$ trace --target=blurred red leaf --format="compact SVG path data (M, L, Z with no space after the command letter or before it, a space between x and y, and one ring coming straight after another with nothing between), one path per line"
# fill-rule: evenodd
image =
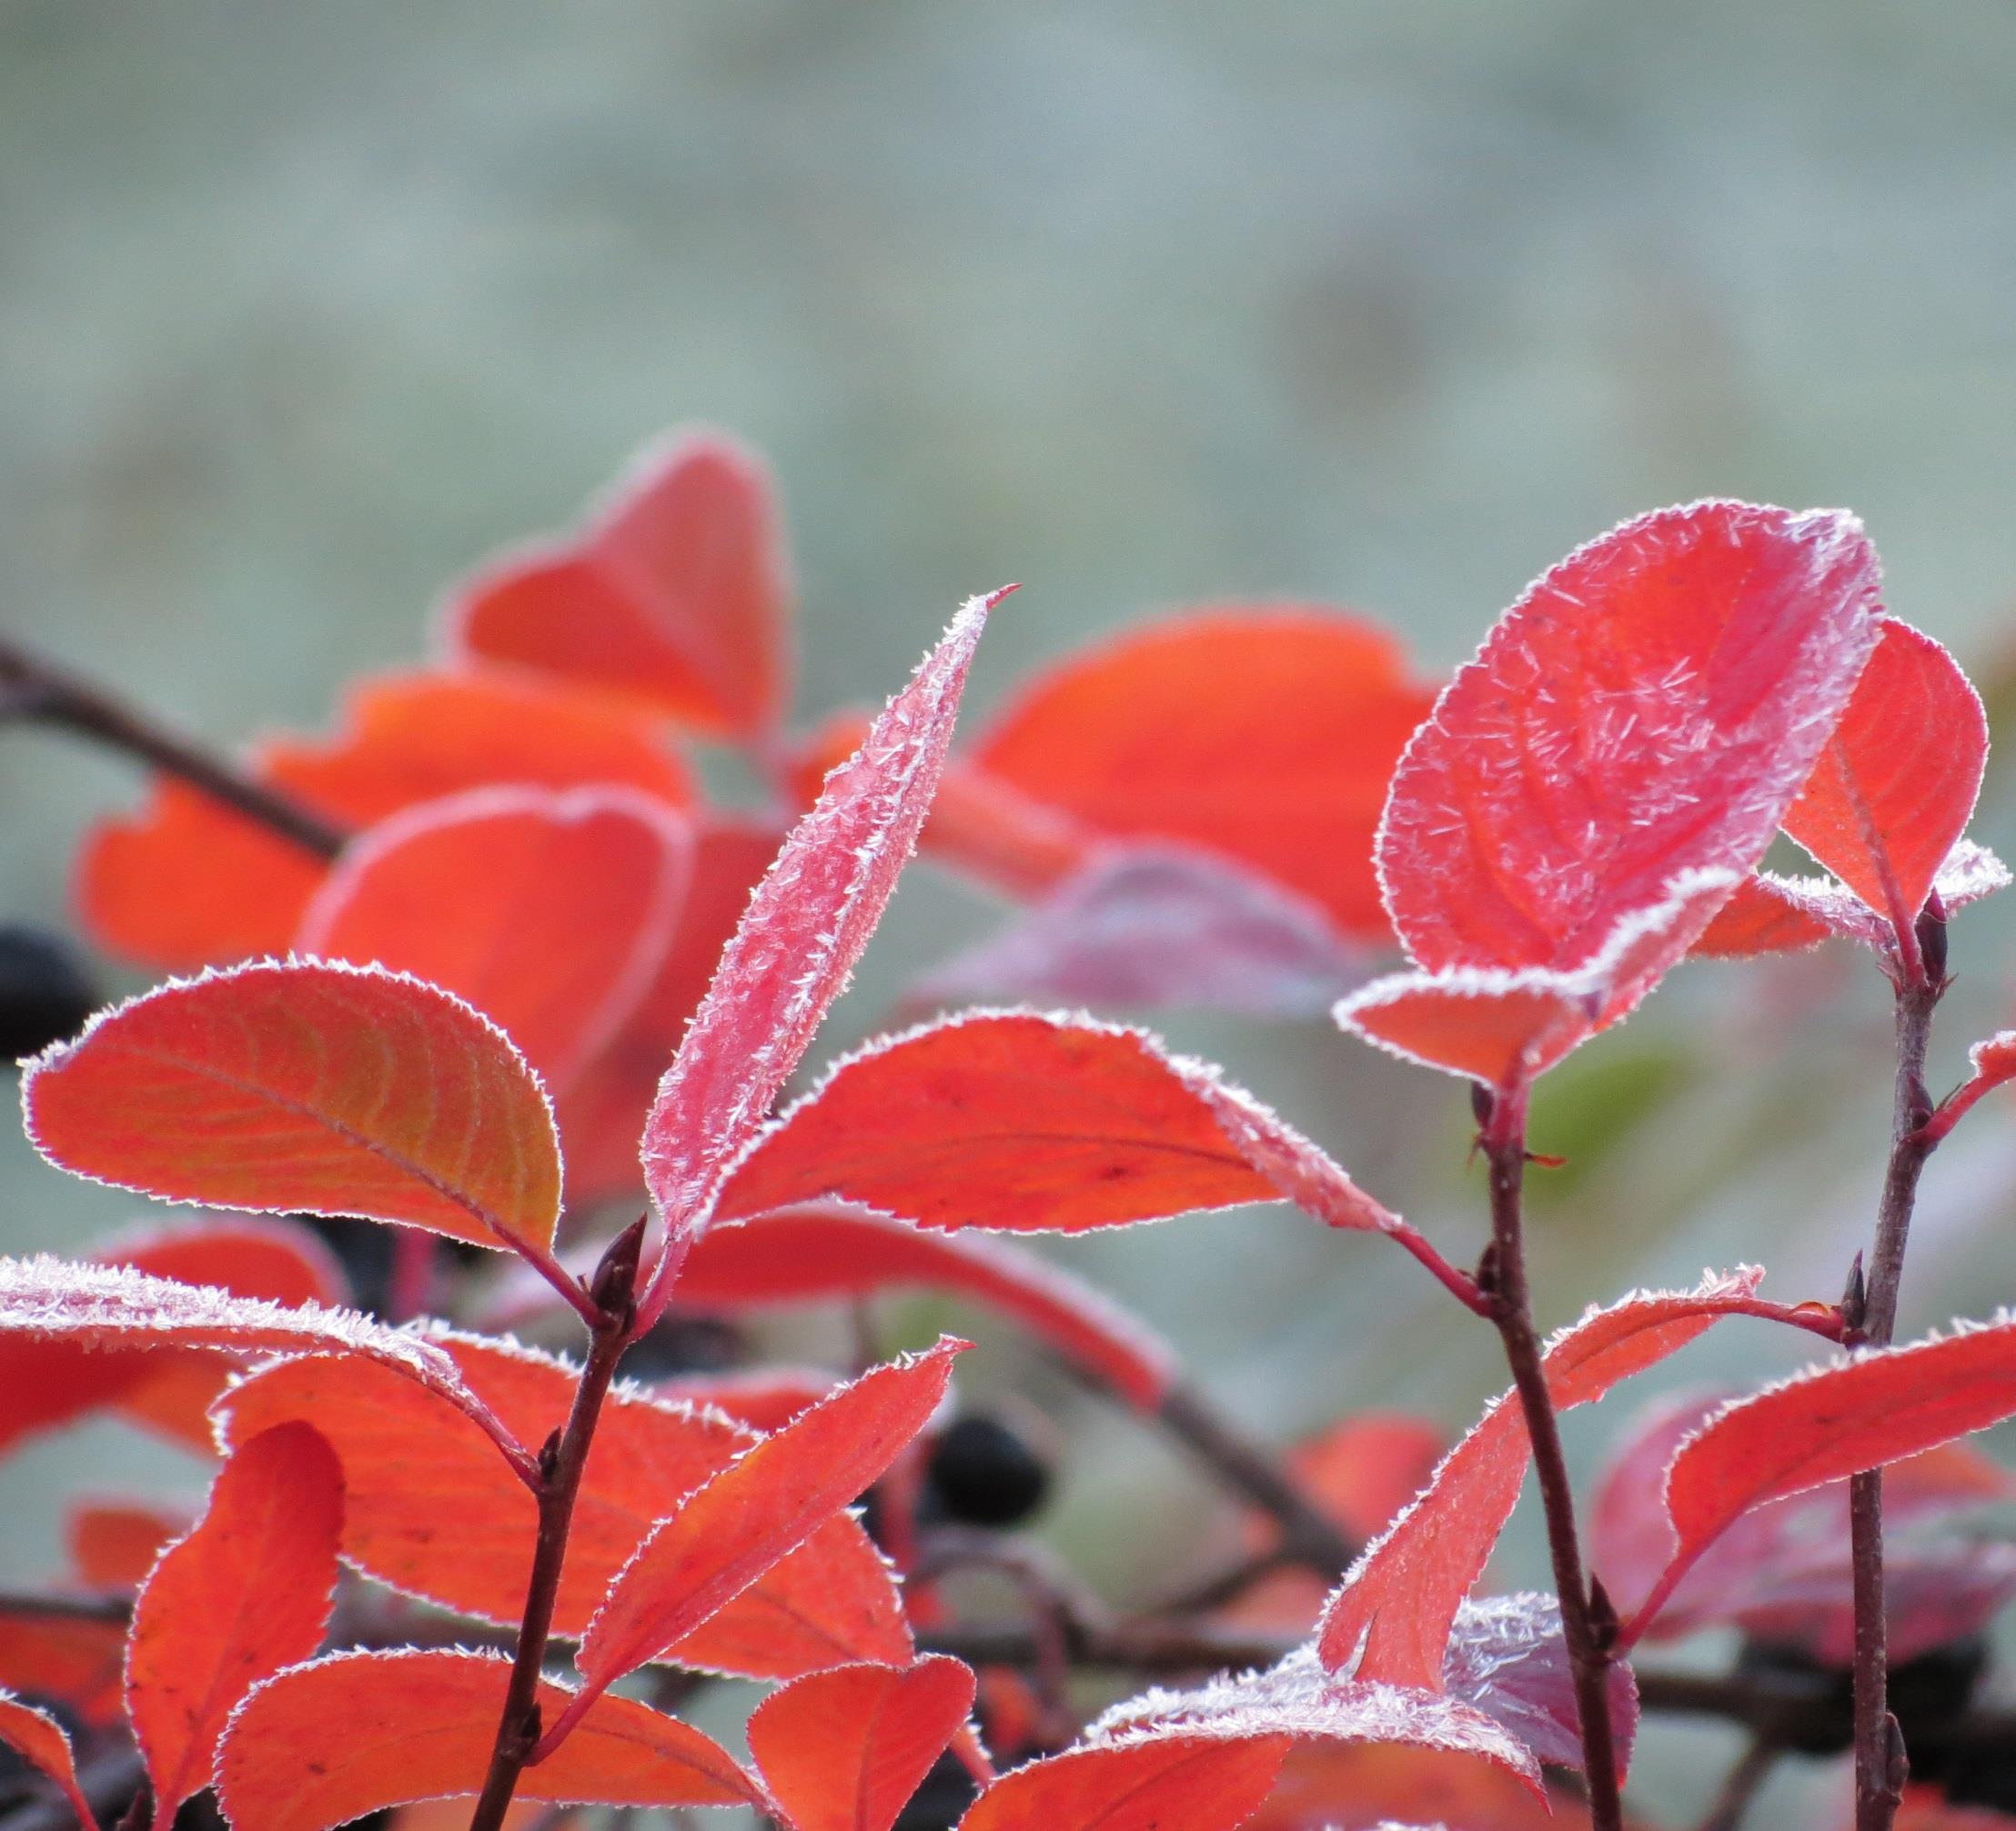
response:
M1255 606L1211 608L1128 632L1083 651L1032 681L980 739L973 765L1040 806L1062 810L1101 835L1185 840L1246 864L1326 908L1346 934L1377 943L1389 938L1372 866L1374 833L1396 760L1430 705L1430 694L1407 678L1398 646L1386 632L1343 613L1310 607Z
M1936 874L1968 824L1981 784L1989 747L1986 717L1979 695L1944 647L1905 623L1885 618L1876 648L1811 777L1783 819L1784 830L1881 918L1910 924L1923 906Z
M0 1740L45 1775L54 1781L86 1831L98 1831L98 1821L80 1786L69 1736L53 1716L16 1697L0 1692Z
M337 963L268 961L171 983L101 1014L77 1041L48 1050L25 1070L23 1095L30 1135L46 1158L73 1172L168 1199L262 1211L304 1210L410 1223L475 1243L547 1257L559 1205L559 1157L549 1110L537 1078L499 1030L453 996L415 980Z
M670 1403L711 1409L756 1431L772 1432L842 1383L839 1375L816 1370L763 1366L724 1373L680 1374L652 1383L649 1389L651 1396Z
M371 1577L452 1610L506 1626L519 1619L536 1538L537 1504L481 1434L415 1389L357 1361L304 1357L257 1372L237 1385L217 1408L226 1440L237 1444L294 1418L312 1422L338 1453L346 1475L345 1556ZM853 1659L906 1662L912 1646L892 1578L858 1522L836 1517L670 1653L687 1665L758 1677L782 1677ZM757 1433L619 1384L605 1406L584 1472L557 1603L554 1631L575 1637L584 1630L614 1578L659 1520L759 1440ZM540 1442L568 1416L580 1369L511 1343L441 1333L429 1344L454 1358L463 1378L521 1442Z
M458 1651L342 1652L283 1672L256 1687L232 1721L218 1762L219 1801L231 1823L265 1831L324 1831L388 1806L479 1792L489 1763L510 1666L503 1656ZM630 1699L603 1696L587 1710L565 1745L520 1776L518 1796L528 1800L672 1806L738 1805L761 1799L759 1791L725 1751L699 1731ZM572 1700L566 1686L542 1680L536 1701L549 1722Z
M117 1723L124 1715L123 1673L125 1628L110 1623L86 1620L34 1620L0 1615L0 1686L66 1705L93 1728Z
M656 1525L620 1573L581 1640L576 1661L591 1697L626 1673L674 1647L869 1488L928 1420L946 1391L953 1357L968 1344L945 1337L930 1352L877 1367L833 1393L751 1448L692 1493Z
M1187 1007L1292 1019L1318 1014L1364 976L1360 947L1346 939L1321 907L1232 860L1168 844L1115 843L1102 849L1031 908L1013 914L1000 930L923 974L910 990L910 1001L942 1005L976 1000L1030 1000L1073 1006Z
M926 1232L900 1219L832 1204L803 1204L736 1221L715 1221L694 1243L676 1293L679 1304L709 1310L866 1295L895 1287L916 1286L953 1293L1013 1319L1139 1408L1152 1412L1168 1393L1179 1371L1173 1352L1098 1291L1046 1262L988 1238Z
M826 1196L851 1201L928 1225L1073 1232L1276 1198L1274 1183L1253 1168L1194 1085L1144 1033L1120 1028L1019 1012L975 1012L870 1045L835 1068L814 1092L790 1110L733 1172L719 1201L723 1217L743 1216Z
M65 1538L72 1568L86 1585L98 1591L116 1592L136 1590L150 1573L164 1545L186 1534L194 1522L186 1511L145 1504L101 1502L71 1505L66 1514Z
M968 1715L974 1696L974 1675L957 1659L931 1655L908 1668L856 1664L807 1675L778 1690L758 1705L747 1725L751 1755L772 1796L797 1831L887 1831Z
M1323 1664L1332 1671L1350 1669L1357 1678L1439 1691L1451 1630L1460 1605L1478 1580L1522 1487L1531 1448L1517 1396L1509 1391L1492 1403L1478 1424L1444 1459L1428 1487L1356 1562L1325 1613L1318 1641ZM1615 1384L1677 1351L1722 1316L1760 1307L1754 1295L1760 1274L1749 1270L1708 1282L1693 1293L1638 1293L1589 1314L1549 1342L1545 1363L1555 1403L1560 1410L1598 1399Z
M1072 1831L1230 1831L1245 1821L1266 1796L1292 1744L1288 1735L1277 1735L1242 1740L1173 1735L1129 1745L1076 1749L1023 1766L991 1784L961 1820L959 1831L1023 1831L1033 1826L1072 1826Z
M1749 871L1816 762L1877 637L1879 578L1875 555L1852 517L1825 510L1801 514L1729 502L1706 502L1641 517L1582 547L1527 590L1443 694L1396 772L1378 844L1388 911L1419 967L1577 970L1603 949L1619 924L1667 900L1672 881L1686 870ZM1672 937L1683 952L1713 910Z
M1677 1546L1672 1560L1627 1629L1628 1641L1638 1637L1686 1572L1724 1530L1754 1506L1913 1455L2016 1414L2016 1322L2004 1321L1900 1347L1868 1350L1854 1358L1808 1371L1723 1409L1679 1448L1668 1473L1665 1497Z
M198 1525L164 1554L136 1598L126 1660L127 1707L162 1819L168 1820L184 1801L209 1785L217 1746L229 1715L255 1683L316 1652L328 1625L336 1581L343 1506L342 1470L329 1445L308 1424L287 1423L251 1439L225 1463Z
M358 683L346 696L340 727L328 738L271 737L254 747L248 765L257 779L288 791L312 810L344 827L364 827L413 804L489 785L625 784L680 807L693 800L691 776L651 719L555 682L417 672L382 676ZM161 780L139 811L97 822L79 855L74 893L86 929L107 950L151 968L181 971L286 950L326 867L305 850L177 781Z
M297 942L299 951L402 971L456 993L498 1022L553 1090L564 1088L635 1011L656 978L674 934L690 863L691 829L678 810L628 789L536 790L497 788L419 805L388 819L351 845L307 911Z
M1743 880L1692 944L1691 955L1703 958L1743 958L1809 948L1830 939L1836 931L1805 905L1795 887L1769 873L1753 872Z
M697 828L689 883L672 938L650 986L628 1021L576 1080L557 1095L570 1202L577 1205L639 1193L643 1186L638 1143L660 1080L751 898L782 842L785 829L772 821L708 815Z
M1247 1824L1247 1831L1326 1831L1340 1826L1357 1831L1461 1826L1463 1831L1588 1831L1587 1806L1566 1796L1542 1796L1504 1769L1477 1760L1399 1744L1309 1744L1300 1745L1289 1755L1269 1799Z
M577 536L509 552L463 587L449 608L449 639L466 654L551 673L596 689L636 696L701 729L743 739L774 731L787 706L791 668L791 586L772 480L757 456L717 432L690 431L644 448Z
M750 902L657 1093L640 1149L646 1182L667 1236L640 1312L648 1322L660 1313L687 1244L713 1202L729 1166L757 1132L875 929L923 820L951 736L968 668L995 595L968 600L941 641L875 721L860 751L829 779L819 801L793 830Z

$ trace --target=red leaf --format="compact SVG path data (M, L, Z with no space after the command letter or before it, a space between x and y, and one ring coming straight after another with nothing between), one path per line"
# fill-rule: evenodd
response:
M1936 874L1966 827L1981 785L1988 748L1986 715L1978 694L1944 647L1905 623L1886 618L1876 647L1813 774L1784 818L1784 830L1885 921L1910 924L1923 906Z
M659 1090L641 1142L646 1182L668 1237L640 1311L648 1321L660 1312L687 1243L714 1200L729 1165L753 1136L865 947L916 840L945 754L969 665L995 595L969 599L939 645L877 719L859 752L832 775L819 801L794 830L751 900Z
M254 1684L315 1652L328 1625L336 1580L343 1505L342 1470L329 1445L308 1424L290 1423L253 1438L226 1463L213 1487L207 1511L196 1527L164 1554L136 1598L126 1665L128 1709L162 1819L168 1820L184 1801L208 1786L227 1719Z
M1498 969L1457 966L1384 977L1338 1002L1334 1013L1341 1025L1401 1058L1507 1089L1529 1082L1598 1032L1623 1020L1681 956L1739 880L1729 870L1685 871L1671 881L1665 900L1622 920L1597 954L1574 971L1541 967Z
M354 1313L312 1306L291 1308L207 1287L186 1285L122 1268L92 1266L45 1257L26 1261L0 1259L0 1340L60 1343L86 1352L159 1346L217 1349L241 1353L265 1350L361 1357L436 1394L471 1421L524 1474L531 1472L531 1458L462 1380L453 1361L436 1345Z
M1344 1826L1354 1831L1429 1831L1460 1826L1462 1831L1589 1831L1588 1806L1563 1796L1540 1796L1503 1769L1475 1760L1396 1744L1307 1744L1291 1753L1266 1803L1247 1824L1246 1831L1316 1831L1316 1827Z
M1687 1570L1726 1529L1749 1509L1853 1474L1899 1461L2016 1414L2016 1322L2005 1321L1906 1346L1866 1351L1855 1358L1808 1371L1726 1408L1680 1447L1668 1473L1666 1499L1677 1546L1673 1559L1626 1632L1635 1640Z
M684 1639L872 1485L930 1417L946 1391L953 1357L968 1344L945 1337L929 1353L872 1369L758 1444L688 1497L652 1530L618 1577L582 1640L576 1658L590 1695Z
M691 777L652 719L554 682L422 673L385 675L358 684L346 696L342 724L329 739L273 738L254 748L251 772L342 827L364 827L417 803L499 782L528 785L625 784L680 807L692 800ZM162 780L138 813L99 822L80 855L75 892L86 928L108 950L150 967L180 971L286 950L325 868L306 851L177 781Z
M299 951L392 968L454 991L499 1024L551 1087L561 1088L610 1041L647 994L672 941L689 871L692 841L690 826L678 811L631 790L488 789L409 809L370 830L350 847L309 908L297 941Z
M1530 1447L1517 1395L1509 1391L1492 1403L1478 1424L1444 1459L1428 1488L1356 1563L1326 1608L1318 1640L1323 1665L1333 1671L1351 1668L1357 1678L1439 1691L1451 1628L1462 1602L1477 1583L1523 1484ZM1615 1384L1677 1351L1723 1315L1767 1309L1754 1295L1760 1273L1747 1271L1706 1283L1694 1293L1639 1293L1588 1314L1549 1343L1545 1362L1556 1406L1563 1409L1598 1399Z
M51 1048L25 1069L22 1094L33 1142L57 1166L156 1196L248 1210L355 1214L420 1226L475 1243L547 1257L559 1210L559 1159L549 1111L537 1078L499 1030L453 996L415 980L335 962L260 962L166 985L99 1015L76 1041Z
M1276 1198L1277 1189L1251 1165L1209 1102L1152 1040L1134 1031L1025 1013L978 1011L870 1045L835 1068L811 1094L791 1109L734 1171L720 1198L719 1212L734 1218L832 1195L933 1226L1073 1232Z
M1695 941L1690 954L1704 958L1742 958L1810 948L1832 937L1834 930L1803 903L1794 888L1769 873L1754 872L1743 880Z
M1879 581L1875 556L1852 517L1709 502L1639 518L1576 551L1526 592L1446 690L1397 769L1379 839L1379 863L1391 917L1419 967L1575 970L1588 964L1622 923L1667 899L1673 880L1690 870L1747 873L1762 852L1825 744L1876 638Z
M805 1676L771 1695L753 1713L747 1726L751 1754L773 1798L782 1806L796 1831L888 1831L971 1710L976 1687L973 1673L957 1659L931 1655L909 1668L855 1664Z
M1001 930L922 975L909 993L912 1001L947 1004L975 1000L1024 999L1096 1007L1185 1006L1286 1019L1316 1015L1363 977L1361 951L1338 931L1322 908L1229 859L1168 845L1115 843L1099 851L1033 908L1012 916Z
M124 1713L122 1675L125 1629L110 1623L82 1620L30 1620L0 1615L0 1686L68 1705L91 1727L101 1728L120 1722Z
M959 1831L1024 1831L1032 1826L1070 1826L1072 1831L1231 1831L1257 1809L1271 1787L1292 1743L1285 1735L1230 1741L1204 1736L1172 1736L1127 1745L1077 1749L1018 1768L990 1785L960 1822Z
M342 1652L283 1672L257 1687L233 1717L218 1763L219 1802L231 1823L265 1831L324 1831L388 1806L479 1792L489 1766L510 1670L504 1657L465 1651ZM518 1796L537 1801L670 1806L739 1805L760 1799L759 1792L729 1755L702 1733L630 1699L603 1696L590 1706L565 1745L520 1776ZM549 1722L568 1707L573 1695L562 1685L542 1680L536 1701Z
M650 988L629 1020L573 1084L559 1092L557 1104L565 1152L569 1200L579 1206L640 1193L642 1184L638 1143L660 1080L748 902L783 840L784 829L768 820L751 821L711 816L698 827L689 884L672 939Z
M355 1361L305 1357L259 1371L237 1383L217 1409L225 1439L236 1444L296 1418L315 1424L342 1459L347 1490L344 1554L368 1575L457 1612L508 1626L520 1615L536 1534L536 1504L482 1434L411 1387ZM757 1677L782 1677L853 1659L907 1662L912 1644L888 1570L856 1521L836 1517L670 1653L685 1665ZM759 1440L757 1433L619 1384L605 1407L586 1466L556 1607L555 1632L578 1637L616 1576L657 1522ZM567 1417L580 1369L509 1343L439 1333L428 1345L453 1357L465 1382L522 1442L540 1442Z
M1105 836L1184 840L1245 863L1325 907L1347 935L1376 942L1388 937L1372 868L1373 837L1388 781L1405 742L1428 709L1429 695L1406 678L1398 647L1387 633L1342 613L1305 607L1225 607L1157 623L1093 647L1034 680L980 740L975 764L1043 807L1058 809Z
M680 1305L708 1310L860 1296L906 1285L952 1292L1010 1317L1142 1410L1154 1411L1174 1383L1178 1369L1172 1351L1097 1291L1048 1263L984 1237L925 1232L899 1219L835 1205L806 1204L734 1222L717 1221L694 1242L676 1292Z
M150 1573L164 1546L186 1533L193 1523L187 1513L136 1503L99 1503L71 1506L66 1515L66 1542L72 1567L85 1585L99 1591L116 1592L136 1590Z
M55 1783L86 1831L98 1831L98 1821L79 1785L70 1737L54 1717L10 1695L0 1691L0 1740Z
M1970 1078L1942 1102L1922 1131L1931 1142L1943 1138L1981 1097L2016 1077L2016 1030L2001 1031L1970 1047Z
M755 454L717 432L687 431L640 451L579 535L507 554L464 587L449 609L449 638L467 655L539 669L587 686L640 698L697 729L734 737L755 737L777 729L790 692L791 586L771 478Z

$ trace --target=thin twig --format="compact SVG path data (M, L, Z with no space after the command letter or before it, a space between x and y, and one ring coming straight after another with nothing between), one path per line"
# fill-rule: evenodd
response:
M568 1421L542 1451L538 1539L510 1678L485 1783L469 1831L499 1831L524 1768L542 1735L538 1688L562 1573L574 1505L600 1411L620 1360L636 1329L634 1287L646 1223L641 1219L620 1235L606 1253L590 1287L600 1316Z
M349 835L286 792L259 781L188 739L166 730L128 705L8 639L0 637L0 716L59 727L116 749L178 779L324 860L335 859Z
M1760 1737L1753 1739L1729 1771L1709 1810L1697 1827L1697 1831L1738 1831L1757 1795L1782 1753L1775 1743Z
M1488 1165L1493 1236L1477 1281L1489 1299L1523 1412L1543 1502L1564 1635L1572 1668L1593 1831L1620 1831L1622 1820L1618 1772L1608 1702L1609 1655L1618 1625L1607 1600L1586 1574L1558 1424L1532 1311L1525 1259L1521 1204L1525 1160L1526 1102L1523 1089L1500 1091L1485 1119L1482 1146Z
M1866 1283L1845 1339L1851 1347L1886 1347L1891 1342L1911 1219L1923 1165L1937 1142L1923 1132L1932 1110L1923 1077L1934 1011L1946 987L1946 924L1935 898L1911 932L1902 924L1896 971L1895 1024L1897 1050L1890 1147ZM1881 1469L1878 1468L1850 1477L1850 1504L1854 1601L1854 1710L1857 1831L1890 1831L1910 1768L1900 1728L1888 1708Z

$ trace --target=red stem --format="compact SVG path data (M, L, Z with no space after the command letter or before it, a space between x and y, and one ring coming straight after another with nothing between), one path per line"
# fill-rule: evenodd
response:
M1524 1088L1499 1091L1486 1122L1482 1145L1489 1169L1493 1239L1477 1283L1489 1301L1525 1418L1542 1498L1564 1635L1573 1673L1592 1831L1622 1831L1620 1783L1608 1702L1608 1671L1616 1619L1586 1574L1559 1428L1533 1316L1524 1250L1522 1211L1526 1112Z
M470 1822L470 1831L499 1831L522 1772L541 1737L538 1687L558 1596L574 1507L600 1413L619 1362L636 1331L635 1283L645 1224L640 1219L611 1243L589 1287L599 1316L570 1416L541 1453L538 1537L509 1685L486 1779Z

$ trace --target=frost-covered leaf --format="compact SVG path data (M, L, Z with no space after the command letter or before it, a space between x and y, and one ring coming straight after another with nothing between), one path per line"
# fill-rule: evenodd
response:
M597 689L638 697L698 729L745 739L774 731L786 708L791 689L792 589L772 479L756 454L718 432L690 429L655 442L639 453L578 534L505 554L461 589L449 609L448 638L466 655L552 674Z
M618 1576L582 1639L576 1661L592 1696L626 1673L675 1646L799 1546L872 1484L927 1422L946 1392L953 1357L968 1344L945 1337L929 1353L878 1366L835 1392L752 1447L695 1491L655 1527Z
M208 1287L187 1285L120 1267L100 1267L41 1257L28 1260L0 1259L0 1340L51 1341L94 1352L157 1346L358 1356L437 1394L521 1463L528 1460L522 1448L461 1378L453 1360L434 1344L352 1312L309 1305L288 1307Z
M1900 1347L1877 1349L1800 1373L1724 1408L1680 1447L1668 1474L1667 1504L1675 1536L1675 1555L1627 1630L1631 1638L1641 1633L1687 1570L1729 1526L1752 1507L1925 1451L2016 1414L2016 1321L2004 1320Z
M1326 1609L1317 1641L1325 1666L1356 1677L1433 1691L1440 1688L1451 1629L1462 1603L1477 1582L1522 1487L1531 1448L1517 1396L1509 1391L1492 1403L1478 1424L1444 1459L1428 1488L1355 1564ZM1763 1308L1754 1295L1761 1273L1748 1269L1726 1277L1709 1277L1693 1293L1639 1293L1590 1313L1547 1344L1545 1363L1555 1403L1560 1410L1598 1399L1615 1384L1674 1353L1722 1316Z
M164 1553L136 1600L126 1660L127 1708L161 1817L169 1820L183 1802L207 1786L227 1717L255 1683L316 1653L328 1622L336 1580L343 1505L342 1469L327 1442L307 1423L289 1423L253 1438L227 1462L212 1488L207 1510L197 1525Z
M1314 900L1352 938L1382 944L1389 935L1372 869L1373 835L1396 760L1429 707L1429 693L1408 678L1398 646L1386 631L1339 611L1302 606L1225 606L1164 619L1096 644L1033 680L987 729L973 754L977 770L1108 837L1182 841L1234 859Z
M1741 881L1694 942L1689 953L1695 958L1736 959L1805 950L1832 938L1838 930L1810 905L1797 882L1767 872L1754 871Z
M658 1092L641 1142L645 1180L666 1232L662 1252L640 1309L647 1321L660 1312L687 1243L708 1212L730 1164L753 1137L867 944L917 840L946 750L970 663L997 594L968 600L941 641L875 721L859 751L830 777L818 802L796 827L753 896Z
M1446 1694L1493 1718L1547 1765L1579 1770L1584 1760L1573 1669L1561 1626L1557 1597L1525 1592L1464 1602L1454 1622L1443 1670ZM1636 1682L1627 1664L1612 1664L1608 1676L1609 1715L1620 1769L1628 1764L1639 1716ZM1305 1650L1314 1665L1315 1649Z
M1461 965L1386 976L1339 1001L1334 1011L1340 1025L1403 1058L1502 1088L1527 1082L1555 1065L1588 1039L1625 1018L1681 957L1740 880L1732 872L1719 869L1689 870L1669 882L1660 901L1622 919L1597 953L1584 965L1569 971L1544 966L1501 969Z
M801 1204L737 1221L717 1221L696 1241L681 1273L678 1303L705 1311L735 1311L748 1306L859 1297L894 1288L922 1288L954 1293L1014 1320L1133 1404L1152 1412L1175 1383L1179 1365L1172 1350L1102 1293L1045 1261L983 1235L928 1231L894 1217L831 1203Z
M1026 1000L1104 1008L1186 1007L1286 1019L1316 1016L1364 977L1364 951L1339 932L1324 909L1235 860L1166 844L1114 844L1101 850L1031 908L1011 916L999 931L925 973L912 986L911 1000L943 1005L970 1001Z
M782 1806L794 1831L888 1831L954 1734L964 1725L974 1696L974 1675L957 1659L931 1655L907 1668L856 1664L807 1675L776 1691L755 1708L748 1725L751 1752L772 1797Z
M1709 501L1641 517L1582 547L1527 589L1445 691L1396 770L1377 849L1387 908L1416 963L1425 970L1541 968L1570 972L1589 963L1624 921L1664 900L1675 878L1690 870L1748 873L1811 770L1876 639L1879 581L1875 554L1851 516Z
M392 1805L479 1793L487 1772L509 1682L509 1661L479 1652L404 1650L340 1653L283 1671L257 1687L232 1717L217 1769L220 1804L233 1825L265 1831L323 1831ZM519 1797L538 1801L649 1806L727 1806L760 1801L761 1791L725 1751L701 1732L628 1698L602 1697L587 1708L564 1743L519 1777ZM574 1695L557 1682L540 1681L536 1702L549 1724L569 1707Z
M330 738L273 737L254 747L246 765L251 773L343 829L360 829L416 803L488 785L626 784L678 807L693 800L691 775L651 718L626 711L601 696L528 679L416 672L380 676L359 682L346 696L341 724ZM86 838L73 892L85 927L106 950L151 969L181 971L286 950L326 869L311 852L179 781L162 779L137 813L100 821Z
M481 1434L423 1394L356 1361L303 1357L251 1374L218 1404L222 1436L236 1444L295 1418L312 1422L338 1451L347 1479L344 1555L371 1577L456 1612L508 1627L520 1615L536 1539L537 1504ZM684 1665L756 1677L785 1677L848 1660L908 1661L912 1645L892 1576L858 1522L836 1516L668 1653ZM572 1638L585 1629L612 1582L658 1522L760 1440L759 1434L718 1414L660 1400L620 1383L606 1403L585 1467L554 1614L555 1632ZM430 1344L452 1359L466 1382L522 1442L541 1443L569 1414L580 1368L511 1343L440 1331Z
M645 997L672 940L690 865L692 830L679 810L620 787L549 790L494 787L402 810L355 840L311 903L296 941L300 952L388 967L454 991L501 1026L557 1095L608 1042Z
M959 1831L1023 1831L1031 1826L1073 1826L1073 1831L1230 1831L1245 1822L1266 1796L1292 1744L1288 1735L1278 1735L1232 1739L1205 1735L1173 1735L1124 1745L1076 1748L1017 1768L989 1785L960 1821Z
M1989 747L1986 717L1980 697L1949 652L1934 639L1894 619L1884 619L1878 643L1811 777L1784 817L1784 830L1886 922L1910 924L1922 907L1938 871L1968 825L1981 784Z
M166 985L100 1014L76 1041L49 1049L25 1070L22 1094L30 1136L48 1160L73 1172L166 1199L264 1212L307 1211L409 1223L481 1245L546 1256L559 1208L560 1162L550 1112L537 1077L499 1030L451 994L404 976L328 961L260 961Z
M98 1821L79 1784L73 1749L67 1734L51 1715L7 1693L0 1691L0 1741L55 1783L86 1831L98 1831Z

